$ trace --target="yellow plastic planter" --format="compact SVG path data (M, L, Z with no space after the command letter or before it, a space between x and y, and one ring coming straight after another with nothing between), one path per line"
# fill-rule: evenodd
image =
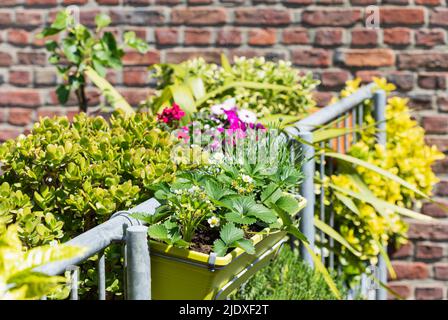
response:
M238 247L223 257L218 257L185 249L178 248L157 242L151 240L151 266L152 288L152 299L159 300L168 299L172 300L187 299L198 300L223 299L231 292L245 281L258 270L269 262L276 254L283 243L287 240L286 233L282 231L278 231L268 234L256 234L252 239L257 253L251 256Z

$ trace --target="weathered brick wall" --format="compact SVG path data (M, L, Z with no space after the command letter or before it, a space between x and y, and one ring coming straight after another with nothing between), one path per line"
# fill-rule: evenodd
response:
M402 94L408 96L419 120L428 132L427 141L438 145L442 151L448 151L448 100L447 85L448 63L447 37L448 19L447 0L192 0L0 0L0 140L13 137L26 128L41 115L76 113L76 107L59 107L54 91L57 78L52 67L48 65L42 40L36 40L34 36L44 24L49 22L61 6L75 4L81 7L81 21L92 26L94 15L100 11L108 12L112 17L115 28L119 34L124 30L135 30L153 46L147 55L126 54L124 71L110 73L109 79L118 86L131 102L136 103L149 93L146 65L161 61L177 62L196 55L200 55L217 62L221 51L231 55L264 55L271 59L282 58L290 60L303 69L312 70L322 83L316 97L322 106L341 88L346 80L356 75L368 82L372 75L383 75L396 84ZM409 298L448 298L448 215L432 204L424 204L423 211L440 219L438 224L411 223L410 235L412 242L395 254L395 265L399 278L393 287ZM364 28L367 5L380 5L381 28L377 30ZM448 159L435 166L442 180L435 191L441 201L448 193ZM89 94L91 104L96 105L100 99L93 89Z

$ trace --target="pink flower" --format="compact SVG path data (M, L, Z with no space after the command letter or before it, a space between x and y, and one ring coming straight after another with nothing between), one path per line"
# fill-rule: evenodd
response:
M171 108L165 108L160 115L159 113L158 116L158 120L163 121L163 122L168 124L174 122L172 121L177 121L181 119L185 114L185 112L176 104L174 102Z

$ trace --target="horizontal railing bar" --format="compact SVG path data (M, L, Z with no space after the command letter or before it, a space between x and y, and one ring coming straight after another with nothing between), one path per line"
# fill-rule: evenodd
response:
M41 266L35 269L35 271L50 275L56 275L64 273L67 267L71 265L78 265L92 256L101 251L110 245L115 241L125 241L125 231L127 227L137 225L143 225L141 221L129 216L130 213L143 212L149 214L153 214L155 210L160 204L156 199L152 198L129 210L115 213L111 219L89 230L65 243L65 244L84 248L85 250L82 254L74 258L59 261Z
M284 130L293 135L297 135L300 132L312 131L342 115L367 99L371 99L373 96L373 89L377 84L372 83L363 87L351 95L340 100L335 103L325 107L288 127Z

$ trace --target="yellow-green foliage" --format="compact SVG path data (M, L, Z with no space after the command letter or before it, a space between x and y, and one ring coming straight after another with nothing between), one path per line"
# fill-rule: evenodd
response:
M380 145L375 142L375 121L370 112L365 112L364 121L366 128L361 131L361 139L350 148L348 153L353 156L366 161L387 170L405 180L430 196L432 187L438 180L431 168L435 161L443 158L443 154L434 146L426 145L424 139L424 130L411 117L407 99L399 97L389 97L387 101L386 114L387 142L386 147ZM379 243L385 244L393 239L397 245L406 243L406 236L407 226L397 213L387 210L376 210L370 205L354 199L359 211L359 215L348 209L343 203L333 196L331 201L337 214L336 218L342 235L352 246L364 255L360 259L376 263L376 257L379 253ZM421 196L393 181L358 165L357 170L370 191L377 197L397 205L406 207L419 206ZM355 261L348 251L341 248L343 254L341 260L346 266L346 273L356 274L363 270L361 265ZM359 187L348 174L338 174L331 177L333 183L342 187L360 191ZM360 79L347 82L347 88L342 91L341 96L346 96L359 89ZM389 93L396 88L382 79L374 79L378 87ZM366 110L372 108L372 101L366 101L365 106Z
M71 258L81 253L83 249L69 246L44 246L38 247L25 251L18 236L17 226L12 225L7 228L1 227L4 232L0 232L0 300L15 300L38 299L45 295L51 294L60 288L64 283L66 278L57 276L48 276L44 274L33 271L33 269L42 265L60 260Z
M266 61L264 57L247 58L243 57L235 57L233 65L219 66L213 63L207 63L202 57L186 61L177 65L160 64L154 66L155 72L153 76L158 82L158 88L162 89L171 84L180 84L191 78L201 78L204 85L205 92L209 93L233 82L251 82L257 84L257 87L250 88L240 85L221 92L205 102L199 107L204 108L221 103L229 98L235 98L237 106L244 109L252 109L261 117L271 114L301 115L316 105L312 97L312 91L318 82L312 78L311 72L302 77L298 70L292 67L290 62L281 60L277 62ZM293 90L283 91L269 89L264 85L279 85L291 88ZM157 95L161 94L160 90Z
M26 246L31 247L62 238L68 239L81 233L108 219L112 213L139 203L153 196L152 186L158 182L171 180L175 167L170 158L171 142L169 133L156 128L156 121L151 116L141 113L125 118L121 113L113 116L108 123L103 117L88 117L84 114L76 115L72 124L66 117L46 118L35 124L31 133L6 142L0 148L0 158L3 174L0 178L0 220L6 223L18 223L20 237Z

